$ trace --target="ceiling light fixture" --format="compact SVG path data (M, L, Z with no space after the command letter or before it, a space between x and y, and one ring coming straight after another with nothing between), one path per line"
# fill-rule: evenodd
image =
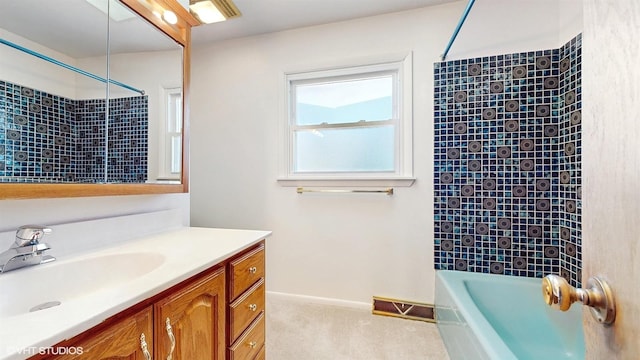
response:
M190 0L189 9L198 19L202 24L207 24L224 21L228 19L241 16L241 14L235 5L231 0Z
M169 24L173 25L177 24L178 20L177 16L174 12L169 10L165 10L162 16L163 20Z

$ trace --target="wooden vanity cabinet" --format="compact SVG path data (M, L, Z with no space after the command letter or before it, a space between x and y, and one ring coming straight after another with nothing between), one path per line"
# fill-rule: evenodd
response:
M180 291L169 295L154 304L154 327L156 331L155 342L156 346L155 359L160 359L223 360L225 356L225 272L223 267Z
M98 360L127 359L132 360L161 359L188 360L217 360L228 359L243 360L264 359L265 328L264 251L264 240L256 245L221 263L119 313L90 329L53 347L68 351L80 349L82 353L59 355L35 355L29 360L52 359L85 359ZM144 333L144 344L140 339Z
M227 358L231 360L250 360L264 358L265 331L265 247L263 242L260 245L231 260L228 266L228 318L227 339L228 351Z
M60 351L75 352L69 355L36 355L29 360L42 359L81 359L102 360L123 359L138 360L153 359L224 360L226 351L225 331L226 321L226 286L225 267L218 265L108 319L101 324L55 346L58 350L53 354L60 354Z
M105 328L96 333L92 333L88 338L81 340L69 346L60 346L56 349L53 349L52 353L67 353L54 358L63 360L88 359L96 360L117 359L145 359L145 350L149 355L153 353L153 324L152 320L153 316L152 308L149 306L135 314L128 316Z

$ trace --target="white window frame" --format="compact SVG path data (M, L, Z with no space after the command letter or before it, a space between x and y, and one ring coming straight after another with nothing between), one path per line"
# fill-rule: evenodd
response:
M179 164L177 164L180 169L177 173L172 171L173 163L172 145L174 137L179 137L182 144L182 124L184 120L182 97L182 87L177 87L173 88L162 88L164 109L163 114L164 121L160 131L159 152L159 169L158 180L170 180L172 181L181 179L182 157L180 154ZM172 97L180 99L178 106L171 101ZM171 131L172 128L176 131Z
M363 65L352 65L338 66L321 70L289 72L284 73L284 97L282 114L280 118L280 133L279 170L278 183L283 186L411 186L415 180L413 173L412 76L412 53L396 56L388 56L383 59L371 59ZM308 172L295 172L295 132L297 128L294 117L295 97L293 83L299 83L319 81L330 78L347 80L363 74L373 74L375 73L394 73L394 90L397 94L398 103L394 102L394 119L390 120L395 126L395 152L394 157L395 169L391 172L339 172L335 173L321 172L314 173Z

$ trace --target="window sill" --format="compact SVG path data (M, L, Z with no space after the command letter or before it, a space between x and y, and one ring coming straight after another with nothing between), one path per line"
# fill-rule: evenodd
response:
M412 186L416 179L414 178L365 178L359 179L355 178L341 179L337 178L333 179L289 178L278 178L277 181L280 186L289 187L317 186L330 187L356 187L360 186L365 187L408 187Z

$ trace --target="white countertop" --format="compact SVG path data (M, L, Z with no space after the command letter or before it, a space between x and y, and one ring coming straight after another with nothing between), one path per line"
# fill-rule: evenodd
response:
M83 258L88 265L95 258L109 259L122 254L129 254L128 259L135 259L137 253L153 253L153 257L140 259L152 260L155 264L153 270L126 281L120 281L101 287L96 285L93 290L85 294L79 289L73 289L79 294L67 299L61 299L61 305L34 312L28 312L29 308L34 305L25 300L25 311L17 315L0 317L0 359L23 359L36 354L40 349L49 347L74 336L100 323L106 319L212 266L257 243L270 235L270 231L218 229L188 227L135 240L61 260L0 274L0 296L5 303L21 296L23 289L6 288L6 284L19 283L24 279L24 284L16 287L34 287L37 291L39 278L47 282L47 286L55 286L55 281L65 281L64 286L73 286L74 277L78 274L65 274L65 279L48 279L46 274L53 272L55 266L62 267ZM103 270L108 273L110 269L106 265ZM26 349L32 352L26 353L20 349ZM49 253L55 256L53 248ZM77 270L78 266L71 267Z

